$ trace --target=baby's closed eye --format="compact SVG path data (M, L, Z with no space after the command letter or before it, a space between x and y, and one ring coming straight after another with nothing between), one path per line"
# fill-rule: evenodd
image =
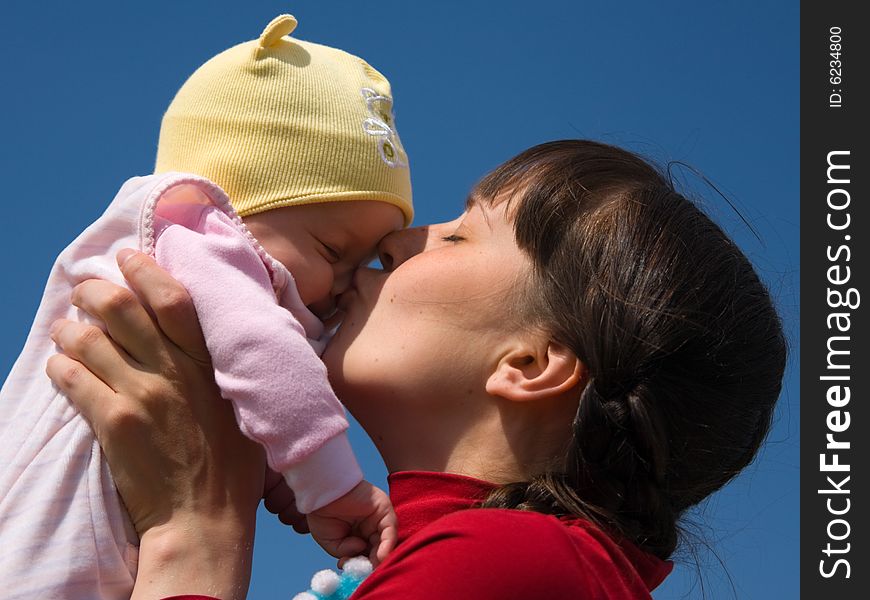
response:
M342 254L341 249L337 247L337 246L321 240L320 242L323 248L327 258L331 263L336 263L342 260Z

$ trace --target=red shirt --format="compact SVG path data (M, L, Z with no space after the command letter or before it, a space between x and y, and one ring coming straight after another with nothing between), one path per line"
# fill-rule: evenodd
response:
M532 600L540 598L582 600L630 600L651 598L649 593L671 572L672 564L641 551L630 543L618 544L587 521L575 518L559 518L534 512L500 509L470 509L470 505L484 497L495 485L462 475L428 472L399 472L389 475L390 493L399 521L399 545L356 591L353 600L483 600Z
M672 563L657 558L626 542L619 544L587 521L576 518L561 518L532 512L502 509L475 509L470 507L494 488L493 484L461 475L433 472L404 471L391 474L388 479L399 526L399 545L390 555L358 588L351 600L538 600L635 600L651 598L650 593L671 571Z

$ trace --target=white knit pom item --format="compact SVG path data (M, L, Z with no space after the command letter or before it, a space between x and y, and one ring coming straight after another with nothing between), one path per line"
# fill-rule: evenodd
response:
M363 556L357 556L346 561L343 567L343 572L352 576L358 579L363 579L372 573L373 568L369 559Z
M334 593L337 589L340 582L338 574L331 570L321 570L312 577L311 584L311 590L323 595L328 596Z

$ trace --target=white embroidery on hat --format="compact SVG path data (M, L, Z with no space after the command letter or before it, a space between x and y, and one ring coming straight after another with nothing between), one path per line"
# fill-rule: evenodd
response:
M364 120L363 125L365 133L378 139L378 149L382 159L389 167L408 167L406 156L397 132L394 128L394 118L392 110L393 100L388 96L381 95L371 88L363 88L362 93L370 116Z

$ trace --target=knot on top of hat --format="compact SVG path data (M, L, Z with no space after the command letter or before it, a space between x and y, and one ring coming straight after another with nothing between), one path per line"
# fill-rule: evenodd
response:
M274 18L266 27L259 38L259 46L262 48L269 48L277 45L284 36L288 35L294 31L298 23L297 19L293 16L288 14L283 14Z

